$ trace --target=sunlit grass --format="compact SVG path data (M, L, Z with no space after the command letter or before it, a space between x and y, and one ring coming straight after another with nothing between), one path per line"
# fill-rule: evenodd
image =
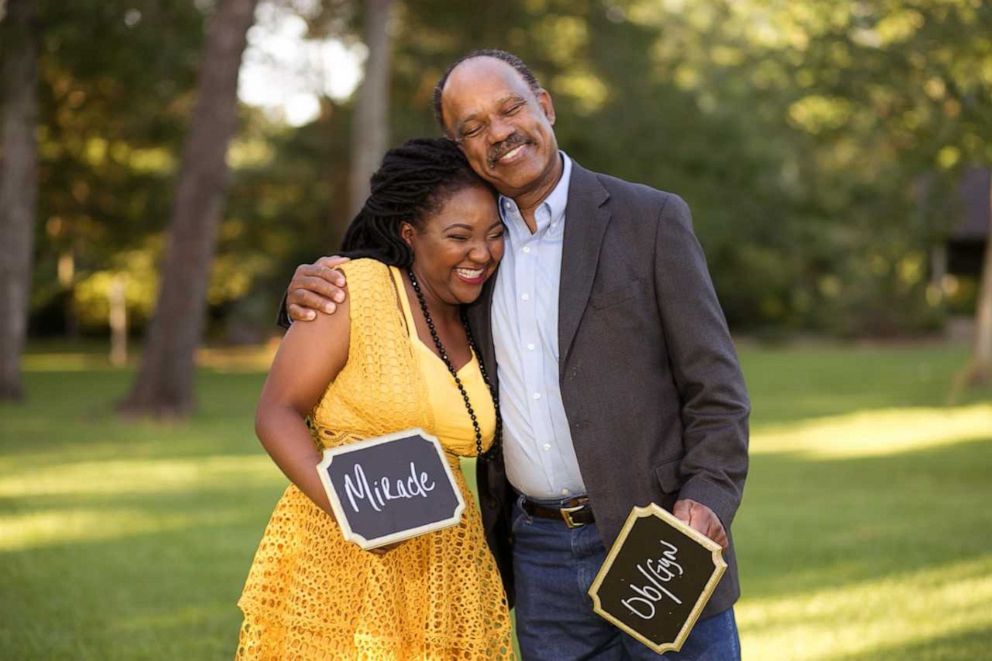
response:
M744 595L737 608L746 659L978 659L992 647L992 511L985 507L992 494L992 390L972 392L956 407L945 406L949 384L965 355L962 349L938 347L884 349L810 347L794 349L744 349L742 357L754 405L751 469L743 507L734 524ZM128 388L131 372L109 368L102 350L57 347L32 353L26 360L30 399L23 407L0 406L0 658L142 659L231 657L241 616L234 606L258 539L285 480L260 449L252 432L252 412L272 348L203 352L198 380L199 409L191 422L166 425L119 420L111 406Z
M986 506L992 492L992 390L969 392L962 406L946 407L948 387L967 354L962 349L942 347L877 349L816 348L744 351L742 357L754 405L750 472L743 506L734 526L745 595L737 606L745 659L989 659L992 646L992 514Z
M68 507L46 512L37 512L24 515L5 517L0 526L0 551L29 550L46 546L57 547L69 543L116 539L183 529L220 522L225 518L210 510L199 512L178 512L168 515L150 516L145 509L136 507L122 508L108 504L97 508L76 508Z
M58 496L116 495L178 491L208 485L230 487L269 484L278 475L278 471L266 456L225 456L182 459L144 459L84 461L55 466L49 463L19 470L16 475L0 478L0 497L22 497L39 495Z
M752 433L751 454L778 453L800 454L810 458L864 457L884 455L951 444L981 437L992 432L992 403L954 408L914 408L865 411L795 423L763 426Z
M982 631L987 645L992 635L992 557L990 553L973 560L957 562L913 572L900 573L873 580L864 580L841 587L831 587L785 596L745 600L737 609L738 622L745 635L745 650L749 659L833 659L853 657L868 659L913 657L912 648L920 647L928 641ZM975 645L970 651L946 647L943 654L933 658L987 659L991 649Z

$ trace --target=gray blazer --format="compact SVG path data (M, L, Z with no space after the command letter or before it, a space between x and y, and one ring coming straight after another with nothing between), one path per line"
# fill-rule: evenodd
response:
M729 531L740 502L747 470L749 401L734 348L707 270L703 252L692 231L689 208L678 196L589 171L573 163L566 214L559 307L560 387L580 469L603 542L609 549L633 506L655 502L670 511L677 497L690 498L711 508ZM479 464L478 482L485 530L512 602L512 564L509 514L513 495L507 482L501 456ZM495 359L490 319L493 278L469 311L470 322L491 375L495 378ZM740 593L732 537L730 550L724 554L729 567L703 615L716 614L733 605Z

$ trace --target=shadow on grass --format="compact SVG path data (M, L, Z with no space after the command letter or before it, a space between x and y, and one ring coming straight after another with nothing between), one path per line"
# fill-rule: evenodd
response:
M881 647L862 653L835 658L839 661L877 661L881 659L920 660L972 660L989 659L992 654L992 628L977 628L943 636L934 637L909 644Z
M240 616L234 605L254 550L284 482L277 478L245 486L230 478L218 483L201 483L183 491L84 495L73 499L72 507L105 514L105 526L123 526L112 538L45 543L0 555L2 581L12 598L0 607L3 646L23 657L126 658L204 657L228 656L233 649ZM834 609L857 608L858 596L844 593L864 584L910 580L915 572L954 570L955 565L987 557L990 516L975 509L976 499L987 500L992 441L978 439L949 446L877 457L813 460L782 454L762 454L754 457L745 506L735 525L745 591L743 613L752 604L831 599L831 590L841 595ZM759 625L742 623L744 636L803 626L831 627L832 612L774 607ZM14 507L17 512L59 513L68 503L51 495L27 496ZM119 509L164 523L162 530L130 532L114 516ZM982 637L978 633L958 641L963 651ZM878 647L878 655L866 654L852 658L890 658L888 648ZM971 581L975 570L971 566L957 578ZM974 658L950 655L915 658Z
M914 407L946 407L956 372L966 364L969 352L966 347L944 345L924 346L867 346L823 345L780 348L743 347L740 352L743 369L753 404L752 423L756 425L775 424L878 409ZM992 386L964 392L957 405L992 401Z
M743 594L737 608L746 658L819 659L977 659L973 649L992 638L992 611L986 606L992 599L992 514L986 506L992 496L992 439L983 436L927 448L895 451L884 455L823 458L797 453L760 453L753 456L743 507L734 523ZM959 638L947 632L974 630L974 635Z
M124 369L97 373L77 372L34 372L24 375L31 397L22 405L0 404L0 436L3 440L0 468L5 462L26 461L42 462L62 454L74 459L81 453L89 453L93 459L112 459L121 455L153 457L200 456L228 453L257 454L261 452L253 430L254 409L265 374L222 374L207 370L198 371L197 382L198 403L195 413L187 422L162 423L151 420L126 420L116 415L113 406L126 392L132 375Z
M29 372L30 392L43 394L16 410L0 407L0 525L41 518L37 534L21 527L23 546L0 553L0 658L228 658L233 652L240 618L235 603L262 530L286 482L273 468L257 471L251 458L266 461L251 431L252 413L263 375L201 372L197 382L201 408L188 424L125 423L113 416L109 403L125 392L132 375L127 371ZM970 440L959 434L934 447L886 447L872 455L816 456L805 451L821 442L816 436L798 451L755 451L742 510L734 524L745 595L738 608L746 649L762 650L762 658L979 658L989 648L992 613L976 624L952 611L936 613L926 604L992 603L990 516L992 442L982 429ZM950 376L965 354L958 349L743 351L759 437L763 426L882 408L941 407ZM61 491L47 481L63 472L81 483ZM60 538L61 517L69 517L83 532ZM150 466L136 479L127 464L148 460ZM834 643L850 626L856 628L847 648ZM791 428L782 427L783 447L789 447ZM473 462L465 462L465 472L474 486ZM85 537L86 525L104 534Z
M992 511L980 505L992 499L992 440L985 438L935 448L870 457L813 460L782 454L761 454L753 456L743 506L733 525L745 596L751 598L801 592L872 579L979 556L989 552Z
M153 659L170 658L229 658L233 653L241 616L235 605L254 552L283 483L250 488L202 489L185 494L147 494L108 500L101 496L82 499L81 507L106 514L91 523L108 527L88 539L46 540L37 545L0 553L0 584L4 585L5 598L0 601L0 655L4 658ZM116 518L120 510L141 515L141 520ZM42 505L31 500L26 507Z

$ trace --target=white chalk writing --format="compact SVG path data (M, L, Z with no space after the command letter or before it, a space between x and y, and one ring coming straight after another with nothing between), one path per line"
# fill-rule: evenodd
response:
M683 568L675 561L678 551L677 547L663 540L658 541L666 548L658 559L647 559L643 564L636 565L637 571L648 580L647 584L638 586L632 583L629 587L637 596L632 596L621 600L622 604L628 608L632 614L646 620L652 619L656 612L655 604L667 597L681 606L682 601L665 586L673 579L683 575Z
M369 481L361 464L356 464L354 468L354 480L350 474L344 476L344 490L353 511L357 513L364 502L377 512L382 511L388 501L418 497L427 498L429 492L434 490L436 484L430 480L426 472L418 473L413 461L409 463L410 475L393 480L385 476Z

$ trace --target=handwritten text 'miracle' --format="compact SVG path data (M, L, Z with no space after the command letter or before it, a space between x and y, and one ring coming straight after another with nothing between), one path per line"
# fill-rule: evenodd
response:
M377 512L381 511L390 500L407 499L418 497L427 498L430 491L434 490L436 485L425 472L418 473L413 461L409 463L410 475L393 480L385 476L369 481L361 464L356 464L354 468L354 478L350 475L344 476L344 490L353 511L358 513L361 502L369 505Z
M682 601L668 589L669 582L683 574L683 568L675 561L678 551L677 547L663 540L659 540L662 546L667 547L658 559L650 559L636 565L637 570L647 579L648 583L639 586L632 583L628 586L637 596L632 596L621 600L622 604L628 608L632 614L646 620L652 619L656 612L656 604L662 601L667 597L681 606Z

